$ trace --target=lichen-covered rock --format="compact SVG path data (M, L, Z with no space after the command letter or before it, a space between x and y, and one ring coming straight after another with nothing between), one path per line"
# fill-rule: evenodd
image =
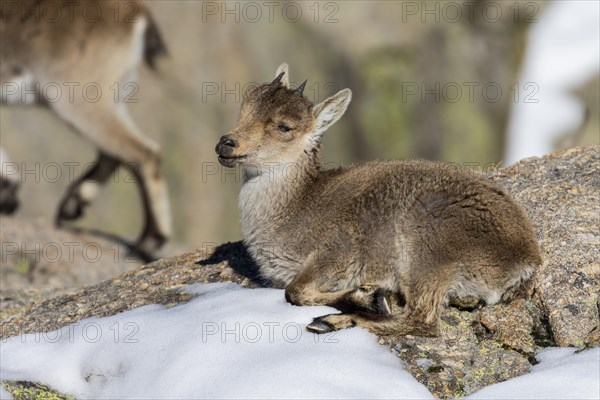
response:
M566 346L600 346L599 296L600 290L600 238L598 230L600 220L600 146L582 149L572 149L544 157L524 160L510 167L491 173L490 179L505 188L524 206L536 229L544 263L527 288L528 298L469 311L450 308L443 311L441 337L431 338L410 336L381 338L404 362L405 368L440 398L464 396L489 385L526 373L535 361L534 354L539 348L553 345ZM35 295L1 304L0 337L14 336L24 332L50 331L88 317L109 315L150 303L174 303L188 300L190 296L181 290L182 286L198 282L235 281L246 287L260 286L256 268L241 242L222 245L214 250L199 251L157 261L125 273L118 278L48 299Z
M535 360L534 354L541 344L550 343L537 340L536 331L546 329L535 306L530 302L520 299L508 305L498 305L471 312L450 308L443 311L440 336L435 338L410 336L383 338L381 343L388 343L396 354L405 361L405 368L430 389L437 398L457 397L469 394L491 384L527 373Z
M524 206L536 229L544 263L535 276L532 283L533 298L548 319L554 339L559 346L583 346L591 332L600 325L598 304L600 291L600 145L583 149L574 148L540 158L528 159L500 171L492 177L495 182L503 186Z
M70 396L64 396L43 385L35 383L22 381L15 382L3 382L3 385L6 390L10 392L15 400L75 400Z
M394 353L404 360L405 367L438 398L457 397L471 393L485 386L526 373L531 366L527 357L511 349L504 347L500 342L480 337L476 328L480 324L476 314L452 309L443 311L440 337L435 338L410 336L382 339L382 343L390 344Z
M489 332L490 338L516 351L532 355L537 348L535 338L540 335L534 335L535 329L541 322L539 318L539 312L533 304L529 303L522 299L518 299L510 304L499 304L488 307L484 307L479 313L479 321L486 332Z

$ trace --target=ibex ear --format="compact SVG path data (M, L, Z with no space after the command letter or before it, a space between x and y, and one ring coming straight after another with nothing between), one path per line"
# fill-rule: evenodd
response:
M276 80L283 72L283 76L280 78L280 82L284 87L289 88L289 67L287 63L283 63L277 68L275 76Z
M343 89L333 96L328 98L313 108L313 114L316 120L315 129L313 135L320 135L342 117L351 101L352 93L350 89Z

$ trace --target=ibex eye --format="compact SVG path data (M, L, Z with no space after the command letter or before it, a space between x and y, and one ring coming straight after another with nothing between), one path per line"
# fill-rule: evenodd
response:
M288 132L292 130L292 128L284 124L279 124L277 128L278 128L278 130L285 133L286 132Z

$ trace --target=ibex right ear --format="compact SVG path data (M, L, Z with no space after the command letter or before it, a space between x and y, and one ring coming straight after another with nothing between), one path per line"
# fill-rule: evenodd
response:
M342 117L351 101L352 93L350 89L343 89L333 96L328 98L314 107L313 110L313 114L316 120L315 130L313 135L320 135Z
M275 76L275 81L279 80L280 84L287 88L289 88L289 67L287 63L283 63L277 68Z

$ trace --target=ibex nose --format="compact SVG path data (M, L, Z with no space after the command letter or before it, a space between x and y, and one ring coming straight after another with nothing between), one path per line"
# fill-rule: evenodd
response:
M238 142L230 137L226 135L225 135L221 137L220 140L219 144L225 146L236 148L238 147Z

